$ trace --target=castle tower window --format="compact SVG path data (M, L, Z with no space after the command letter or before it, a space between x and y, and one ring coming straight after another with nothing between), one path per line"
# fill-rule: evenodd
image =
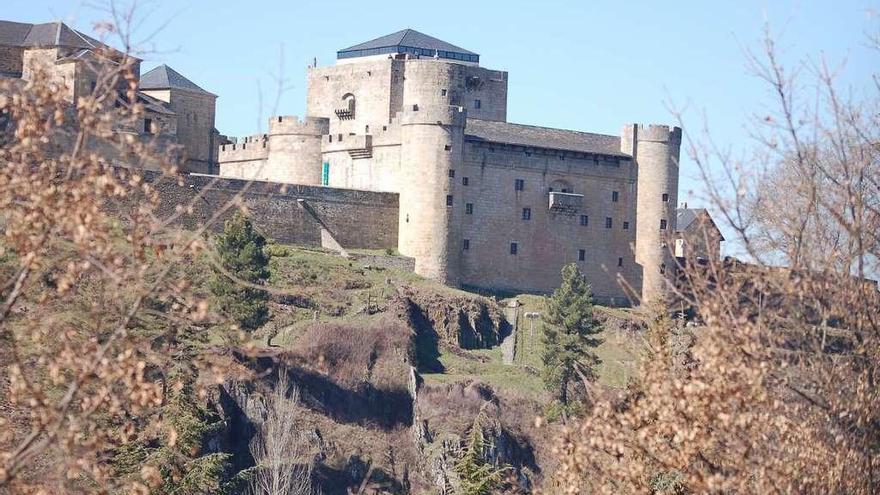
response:
M441 89L441 96L447 96L447 89Z
M450 207L453 206L453 195L447 195L446 198L446 206Z
M463 244L462 246L463 250L469 250L470 248L470 239L463 239Z
M669 200L669 194L667 193L663 193L662 196L662 201L664 202L668 202Z
M467 203L466 206L466 214L471 215L473 214L473 204L471 203Z
M624 266L623 265L623 258L619 256L617 266L620 267Z
M583 226L588 226L588 216L586 215L580 215L580 225Z
M667 226L667 222L665 219L661 219L660 222L660 229L662 230L666 230Z
M469 178L467 177L463 177L462 180L462 185L464 186L468 186L469 184Z
M529 208L523 208L522 211L522 219L525 220L530 220L531 218L531 209Z
M342 96L342 108L335 109L335 113L340 120L351 120L355 118L355 112L356 106L355 97L352 93L348 93Z
M623 228L624 230L628 230L629 228L629 223L628 221L624 221L623 224Z
M583 249L579 249L578 252L578 260L581 261L585 261L585 250Z
M443 146L445 151L450 151L452 148L452 146L448 144Z
M479 99L475 99L474 102L474 108L476 109L480 109L481 107L481 100Z
M449 169L448 171L448 175L450 178L454 178L455 176L455 170L453 169Z
M612 202L618 202L619 198L619 194L618 191L612 191Z
M605 227L608 229L612 228L612 226L613 222L611 217L606 217L605 222Z
M515 179L515 190L518 191L523 191L524 189L524 179Z
M510 242L510 254L513 255L517 255L518 253L518 245L516 242L512 242L511 244Z
M144 133L149 134L153 134L152 123L152 119L148 118L144 118Z

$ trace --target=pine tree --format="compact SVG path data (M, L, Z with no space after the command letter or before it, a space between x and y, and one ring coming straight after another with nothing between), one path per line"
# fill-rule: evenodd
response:
M544 346L542 358L544 368L542 377L546 388L554 394L564 408L568 406L570 398L569 389L571 384L582 379L595 381L597 377L595 368L601 361L595 353L595 348L603 342L596 336L602 329L594 317L589 284L576 264L568 264L562 270L562 283L548 300L544 321L542 342Z
M266 304L268 293L251 285L262 285L269 277L269 256L265 251L266 240L262 235L255 231L251 222L245 215L239 212L224 224L224 232L216 238L216 247L220 268L216 267L214 275L210 283L210 287L217 300L219 308L242 328L250 330L258 328L268 320L268 308Z
M485 436L484 427L485 415L481 410L475 419L468 435L467 443L462 450L453 469L460 479L459 495L485 495L500 487L504 480L503 475L510 467L506 466L498 468L487 462L485 457L488 446Z
M155 483L151 483L151 492L158 495L183 494L207 494L234 493L236 479L229 474L231 454L222 452L204 452L203 447L207 439L216 435L223 425L219 417L199 402L192 384L193 377L183 374L171 376L171 380L181 380L170 390L166 402L159 411L166 427L163 431L145 431L140 439L126 443L117 451L111 462L118 476L140 478L149 470L155 471Z

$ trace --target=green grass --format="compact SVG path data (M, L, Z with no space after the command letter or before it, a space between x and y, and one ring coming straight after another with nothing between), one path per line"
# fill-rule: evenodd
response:
M542 322L539 317L533 320L522 317L527 313L537 312L543 314L545 310L545 297L536 295L520 295L515 298L523 305L518 308L520 321L516 344L516 357L512 365L502 365L500 349L449 352L442 349L440 360L446 369L443 373L425 375L426 380L441 383L445 383L468 379L479 379L497 387L515 391L538 400L544 400L548 397L539 374L542 367L541 356L544 347L541 342ZM642 343L640 339L613 328L600 334L604 342L595 350L602 362L597 369L600 384L615 388L624 388L635 368ZM621 319L639 318L632 310L595 306L596 314Z
M535 373L531 373L523 366L502 364L500 347L490 349L450 352L441 350L440 361L445 369L443 373L424 374L424 378L429 382L442 383L451 383L473 379L477 379L490 385L497 390L512 390L531 398L539 400L545 400L546 396L540 376Z
M406 285L452 296L474 294L448 287L398 268L367 269L364 261L344 258L320 249L276 244L275 251L284 255L272 257L270 285L300 295L312 303L312 308L275 307L271 323L279 331L272 344L284 346L292 345L300 333L315 320L324 321L366 322L369 316L362 311L368 303L385 308L397 293L398 287ZM500 348L481 350L441 350L440 361L446 370L442 373L425 374L428 382L447 383L472 379L479 379L497 388L514 391L542 401L547 397L540 377L542 345L541 340L542 323L539 317L533 321L522 317L525 313L545 311L545 297L536 295L520 295L515 298L523 305L518 308L520 324L516 345L516 358L513 365L502 365ZM641 342L624 332L613 330L602 333L604 341L596 351L602 361L597 370L600 384L617 388L624 387L634 370ZM637 314L630 310L597 306L595 313L617 319L637 318ZM363 250L355 253L385 256L385 251ZM254 344L265 344L265 335L255 335Z

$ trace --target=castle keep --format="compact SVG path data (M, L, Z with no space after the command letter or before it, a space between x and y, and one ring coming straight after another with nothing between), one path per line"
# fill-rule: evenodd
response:
M250 136L220 147L219 163L222 176L399 193L398 252L415 258L415 272L451 285L481 289L548 292L558 285L563 264L578 263L592 285L597 300L624 305L629 299L619 280L624 280L649 301L660 297L675 265L665 236L675 230L681 129L655 125L625 125L617 136L507 123L508 73L480 67L480 55L410 29L340 50L334 67L309 67L306 117L273 116L266 134Z

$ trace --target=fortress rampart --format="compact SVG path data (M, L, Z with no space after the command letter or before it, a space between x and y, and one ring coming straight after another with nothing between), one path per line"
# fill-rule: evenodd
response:
M179 207L192 206L192 213L180 217L178 224L187 228L194 228L203 224L219 209L241 192L243 202L257 228L265 235L278 242L311 246L321 246L321 228L325 226L344 247L354 249L392 249L397 248L398 194L300 185L291 185L268 182L253 182L199 175L184 176L182 185L155 172L141 171L145 179L157 189L160 197L160 215L169 216ZM322 225L298 204L298 200L305 200L318 217ZM222 231L225 216L211 227L216 232ZM198 193L204 194L201 200L193 201Z

